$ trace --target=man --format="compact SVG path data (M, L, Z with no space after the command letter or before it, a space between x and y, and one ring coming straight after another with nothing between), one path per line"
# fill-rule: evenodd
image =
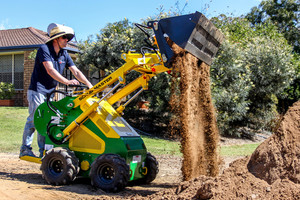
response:
M69 80L62 76L64 68L68 68L76 78L90 88L93 87L84 75L74 64L70 56L64 48L66 47L68 42L74 37L74 33L73 28L53 23L48 26L48 34L50 38L45 44L41 46L37 52L35 62L34 69L31 78L29 89L27 93L27 97L29 105L29 115L24 128L22 144L20 151L20 157L25 156L35 156L32 151L32 147L31 146L35 129L33 119L34 121L34 113L38 106L46 100L48 94L54 90L59 82L66 85L77 85L80 83L75 79ZM40 155L41 158L43 155L45 140L44 136L38 134L38 143Z

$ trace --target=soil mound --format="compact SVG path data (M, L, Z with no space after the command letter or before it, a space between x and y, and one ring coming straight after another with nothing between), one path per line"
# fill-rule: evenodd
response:
M291 107L285 115L279 127L275 133L261 144L250 157L246 157L235 161L219 176L214 178L205 176L200 176L190 181L183 182L175 189L166 190L151 196L147 196L148 199L162 199L161 197L168 199L265 199L269 200L274 199L300 199L300 186L299 182L300 170L300 130L300 100Z
M293 182L287 179L279 179L270 185L265 181L256 177L247 170L247 164L250 158L244 158L235 161L229 165L231 166L225 170L222 175L215 177L200 176L190 181L183 182L175 189L171 189L160 192L153 195L147 196L147 199L175 199L187 200L194 199L201 199L199 200L209 199L213 200L216 199L220 200L227 199L264 199L268 200L279 199L299 199L300 195L300 185Z
M277 179L288 179L295 183L300 183L300 101L294 104L287 112L284 116L277 131L267 140L260 145L255 151L252 155L250 160L248 164L248 168L251 173L255 176L259 178L264 180L270 184L274 183Z
M214 114L215 110L212 102L210 88L210 67L191 54L187 52L175 44L173 44L172 48L175 54L173 58L172 65L173 70L179 74L174 75L180 77L179 89L180 97L178 100L178 95L174 94L170 104L176 102L177 106L176 114L178 116L176 120L180 125L181 143L181 150L183 154L182 171L184 180L190 180L201 175L214 176L218 175L218 164L219 160L217 151L219 138L215 115ZM177 77L174 79L178 81Z

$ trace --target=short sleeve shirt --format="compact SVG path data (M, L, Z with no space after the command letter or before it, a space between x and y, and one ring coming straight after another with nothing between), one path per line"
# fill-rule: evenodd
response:
M67 51L63 49L62 48L58 54L58 56L54 50L53 44L51 42L41 46L38 50L36 56L34 68L31 78L31 82L29 88L31 90L41 93L45 95L48 94L54 90L58 83L58 82L49 75L46 70L43 64L44 61L50 61L52 62L55 69L61 74L63 74L64 68L67 68L74 65L74 64L70 56L67 52Z

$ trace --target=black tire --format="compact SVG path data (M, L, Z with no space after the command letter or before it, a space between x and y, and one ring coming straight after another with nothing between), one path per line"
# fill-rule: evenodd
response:
M71 181L75 180L76 176L79 172L80 168L79 167L79 161L78 159L73 152L67 149L62 148L58 147L60 148L54 148L46 152L46 153L42 160L41 170L42 170L43 177L47 182L48 184L55 185L62 185L69 184Z
M154 156L150 153L148 151L145 162L145 167L147 168L147 172L144 177L140 180L141 183L148 184L152 182L156 177L159 171L159 166L158 162Z
M92 186L94 186L103 190L107 192L116 192L120 191L126 187L129 179L129 168L124 158L122 158L118 155L114 154L104 154L102 155L101 155L95 159L91 166L90 174L91 182Z

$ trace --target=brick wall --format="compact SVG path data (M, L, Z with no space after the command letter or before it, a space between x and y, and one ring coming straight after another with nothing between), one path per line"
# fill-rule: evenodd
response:
M27 95L27 91L29 87L31 76L34 66L34 60L28 58L29 54L33 51L25 51L24 54L24 82L23 99L23 106L28 106Z
M14 102L14 106L23 106L23 90L20 90L16 91L16 92L13 98Z

